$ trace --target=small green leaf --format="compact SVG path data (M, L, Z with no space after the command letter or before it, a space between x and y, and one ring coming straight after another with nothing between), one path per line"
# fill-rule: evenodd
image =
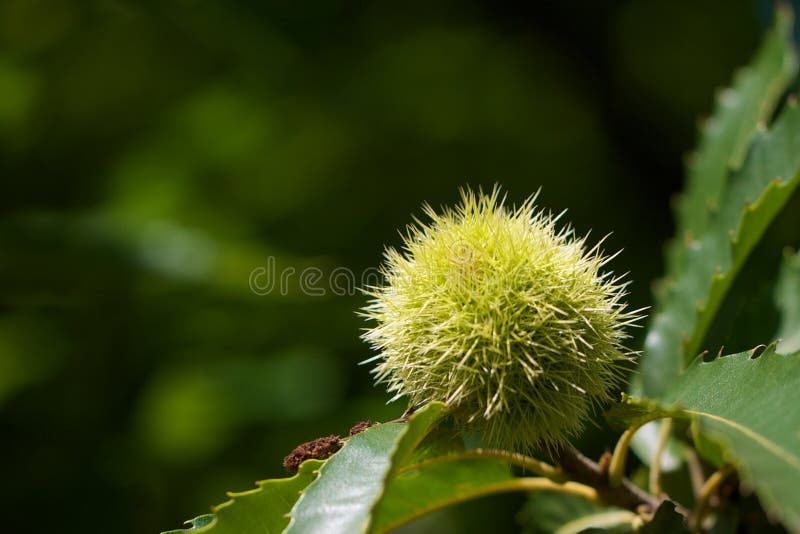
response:
M777 337L781 340L776 350L781 353L790 353L800 350L800 252L791 255L788 251L785 255L775 292L775 299L781 313L781 322Z
M755 350L717 358L709 363L699 359L679 378L661 402L628 398L623 413L635 422L648 414L690 418L697 424L703 437L716 443L722 448L724 460L735 465L744 484L754 489L766 509L781 519L791 529L800 531L800 492L795 490L800 476L800 353L783 355L777 353L772 344L758 357Z
M790 103L768 132L763 126L788 82L796 71L796 58L790 43L791 17L785 9L779 9L775 28L768 36L751 69L737 79L734 88L723 93L715 117L709 121L694 165L690 167L687 194L679 212L679 236L670 250L667 276L658 295L656 308L646 340L641 363L641 386L644 394L653 397L661 396L697 353L710 323L736 275L754 246L800 182L800 111Z
M414 450L444 415L446 409L442 403L430 403L411 416L407 423L390 423L373 426L349 439L342 449L332 456L320 470L319 476L306 490L298 500L291 512L291 520L285 532L306 534L319 533L334 534L338 533L347 534L367 532L370 527L372 512L394 474L410 457Z
M324 462L317 460L307 460L300 466L296 475L290 478L268 480L257 482L258 488L239 493L228 493L230 500L213 508L214 514L203 515L191 520L192 528L169 531L163 534L179 534L191 532L219 534L234 534L249 533L276 534L282 532L289 522L288 514L304 488L313 481L320 467Z

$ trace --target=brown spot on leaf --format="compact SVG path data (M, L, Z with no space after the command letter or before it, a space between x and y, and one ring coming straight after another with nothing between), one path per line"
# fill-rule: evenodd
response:
M378 424L371 421L361 421L353 426L349 431L349 436L353 436L357 434L362 432L373 425Z
M331 435L332 436L323 437L298 445L291 453L284 458L283 465L287 472L291 474L296 473L301 463L308 459L316 459L323 460L329 458L342 447L343 443L339 436Z

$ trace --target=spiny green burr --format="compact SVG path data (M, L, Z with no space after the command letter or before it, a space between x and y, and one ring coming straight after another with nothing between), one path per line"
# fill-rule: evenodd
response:
M487 445L526 452L557 447L579 432L594 407L609 399L622 377L622 363L634 355L623 344L628 337L625 328L638 320L640 310L629 312L623 300L628 285L610 272L600 272L610 259L603 255L599 243L592 248L569 227L557 228L558 218L535 207L536 195L517 207L508 207L497 187L489 194L463 189L459 206L438 213L426 205L423 210L430 221L409 226L402 250L387 248L383 268L385 284L366 290L372 299L361 313L375 324L362 335L378 353L364 363L377 362L374 372L377 382L385 383L394 400L406 396L413 407L437 400L446 403L463 428L479 431Z

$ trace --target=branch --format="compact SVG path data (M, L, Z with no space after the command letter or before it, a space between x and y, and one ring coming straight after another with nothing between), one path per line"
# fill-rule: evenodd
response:
M620 485L613 487L609 484L607 471L597 463L591 460L570 446L566 446L554 453L554 460L575 480L596 489L600 498L604 503L633 511L638 513L641 506L645 506L651 513L655 512L662 500L642 490L625 478L621 479ZM680 507L675 508L681 513L688 516L688 512Z

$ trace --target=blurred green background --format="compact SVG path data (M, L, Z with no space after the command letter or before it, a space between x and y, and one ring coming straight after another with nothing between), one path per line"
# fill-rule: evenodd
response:
M224 500L224 490L248 490L255 479L282 476L281 458L300 442L348 429L356 420L387 420L402 412L357 364L371 353L360 340L362 296L333 294L330 277L341 267L360 273L379 264L384 244L393 244L426 200L435 206L456 202L459 186L502 184L515 202L542 188L539 204L567 215L580 233L609 234L607 250L625 249L612 268L632 273L632 306L650 305L650 282L661 273L662 243L671 233L670 197L681 188L682 157L695 143L695 120L711 109L713 92L750 58L770 18L770 1L655 0L502 4L485 0L393 3L188 0L0 0L0 502L4 503L3 532L89 532L148 533L170 528ZM513 531L521 496L504 496L422 520L409 530L425 532ZM284 291L252 292L250 274L271 264L278 271L295 268ZM304 280L326 294L304 295L298 275L306 266L320 269L321 280ZM757 295L769 299L768 283Z

